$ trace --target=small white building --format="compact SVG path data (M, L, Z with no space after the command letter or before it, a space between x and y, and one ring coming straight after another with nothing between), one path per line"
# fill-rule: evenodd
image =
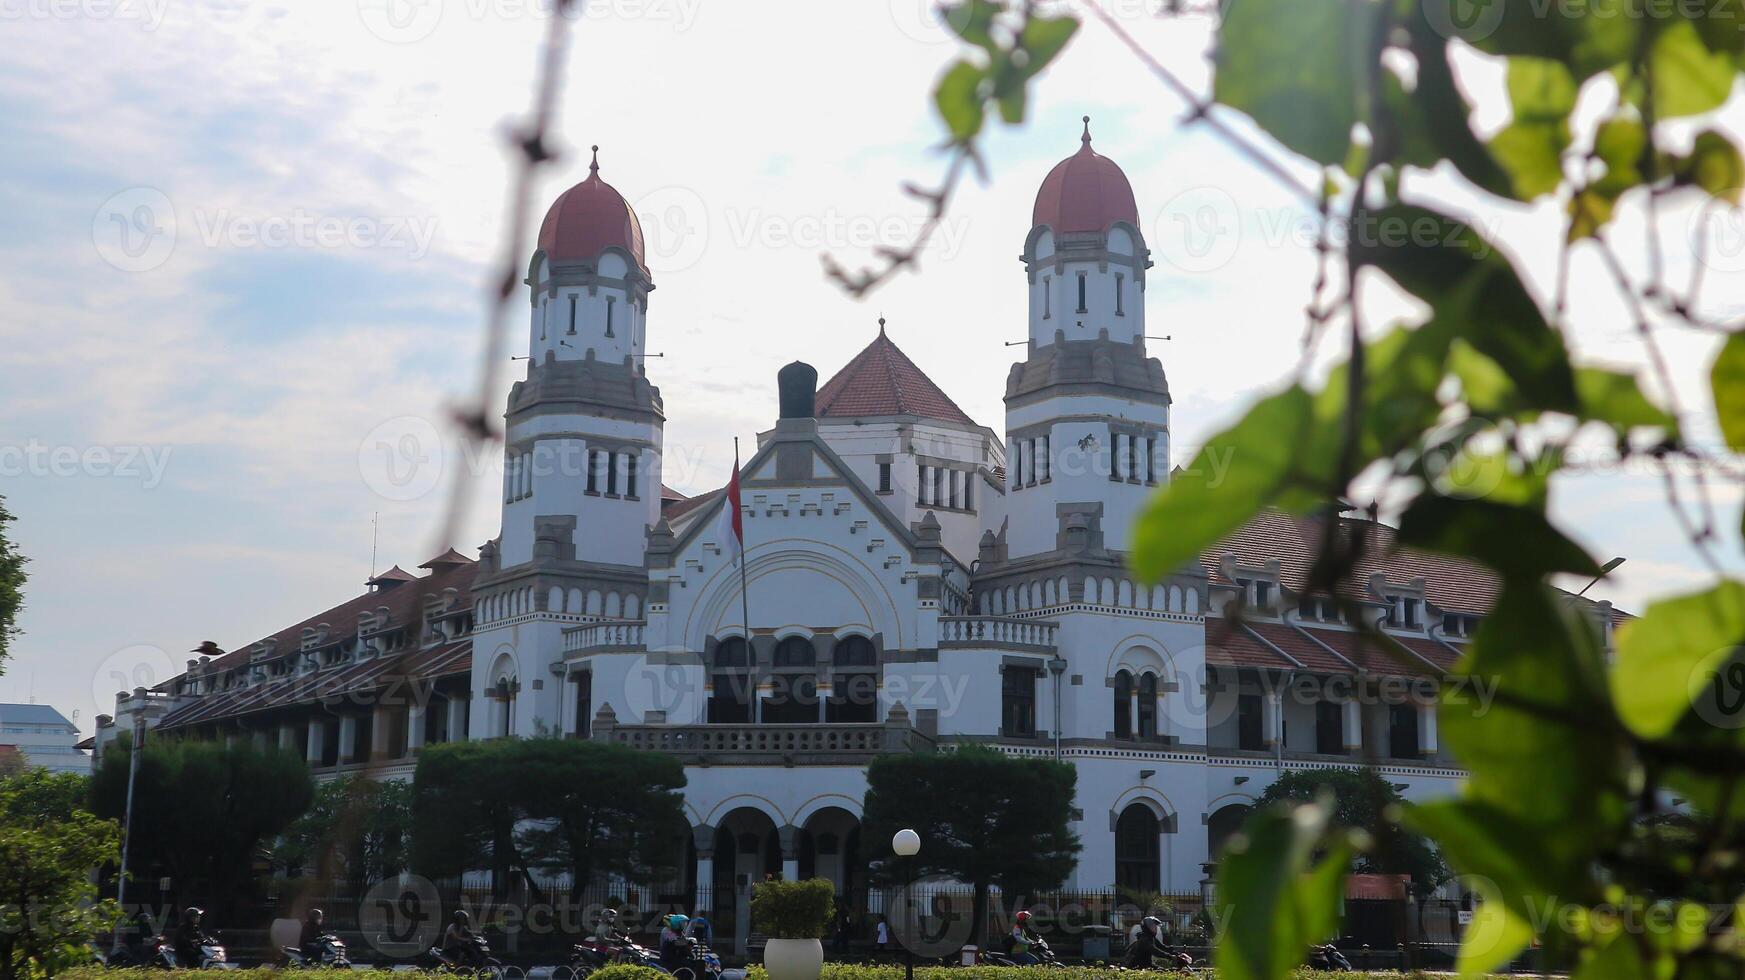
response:
M55 772L72 772L87 774L91 771L91 756L78 747L78 728L52 706L35 704L0 704L0 759L11 757L21 758L28 766L45 768Z

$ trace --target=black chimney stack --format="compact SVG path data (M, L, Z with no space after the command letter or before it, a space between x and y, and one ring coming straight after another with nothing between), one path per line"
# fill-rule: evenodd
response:
M796 361L783 367L778 373L780 419L815 419L815 397L818 377L816 369L804 362Z

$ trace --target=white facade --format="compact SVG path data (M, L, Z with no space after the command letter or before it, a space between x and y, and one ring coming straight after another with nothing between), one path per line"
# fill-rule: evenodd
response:
M1144 502L1169 479L1170 397L1162 366L1146 352L1147 248L1134 220L1119 216L1068 234L1039 223L1024 243L1030 343L1008 378L1003 439L973 422L905 408L855 417L812 409L814 392L783 389L784 414L742 468L743 572L720 529L721 493L662 508L658 476L663 408L643 369L649 283L633 256L609 249L593 264L531 262L530 375L511 396L502 536L481 552L472 673L471 737L563 733L678 754L687 764L695 882L737 887L765 872L829 874L848 890L878 841L850 847L865 792L864 767L876 754L989 742L1014 755L1059 757L1078 769L1076 830L1085 850L1068 886L1195 893L1233 817L1283 770L1350 764L1376 754L1411 799L1451 793L1461 776L1437 750L1432 710L1374 702L1385 679L1337 653L1349 629L1292 618L1293 584L1265 554L1235 554L1156 583L1137 582L1123 567L1129 534ZM1427 598L1420 616L1396 630L1424 648L1427 673L1453 658L1459 640L1435 631ZM1260 626L1214 636L1207 623L1258 580ZM1346 700L1292 690L1290 683L1349 674ZM1379 611L1395 598L1384 574L1364 601ZM587 470L538 463L540 453L589 461ZM633 465L640 482L632 495L622 481ZM616 483L596 468L611 457Z
M0 756L19 756L27 766L45 768L53 772L90 773L92 757L78 747L78 728L55 709L47 705L27 704L0 704Z

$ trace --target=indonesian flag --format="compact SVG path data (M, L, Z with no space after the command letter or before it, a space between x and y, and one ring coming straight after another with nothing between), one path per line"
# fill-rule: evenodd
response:
M725 503L717 519L717 534L724 554L730 561L736 560L743 550L743 524L738 456L736 447L735 464L725 491Z

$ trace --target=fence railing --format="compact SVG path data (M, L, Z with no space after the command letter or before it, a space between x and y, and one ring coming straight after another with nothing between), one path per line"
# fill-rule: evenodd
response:
M958 617L940 617L940 647L1009 649L1030 652L1053 652L1056 648L1057 624L1051 621L1019 619L981 615Z

